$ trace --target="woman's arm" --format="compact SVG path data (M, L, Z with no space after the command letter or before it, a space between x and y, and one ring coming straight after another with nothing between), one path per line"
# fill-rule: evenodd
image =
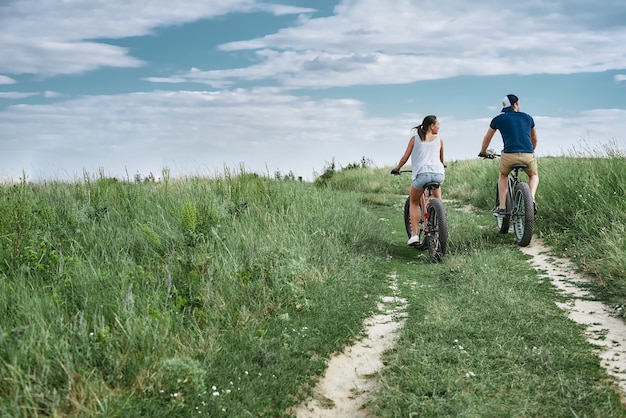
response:
M405 165L409 158L412 152L413 146L414 146L415 136L412 136L410 139L404 154L400 160L396 168L398 170L399 170Z
M440 159L441 163L445 166L444 157L444 144L443 140L440 139Z

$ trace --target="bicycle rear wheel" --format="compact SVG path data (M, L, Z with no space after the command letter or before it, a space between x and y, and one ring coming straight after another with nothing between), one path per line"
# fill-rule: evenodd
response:
M437 263L442 261L447 251L447 241L448 237L447 222L444 205L440 199L432 198L428 207L428 224L426 238L429 254L431 261Z
M408 238L410 238L412 234L411 230L410 217L410 197L407 197L404 207L404 220L406 233ZM419 224L419 230L418 234L419 238L419 243L412 246L419 250L424 250L427 248L427 244L424 238L423 224L421 221ZM420 212L421 210L421 202L420 204Z
M512 221L516 244L523 247L529 245L532 237L534 226L534 210L532 194L527 183L518 183L514 190L512 214Z
M507 193L506 204L507 213L510 214L503 217L496 217L497 226L500 233L508 233L510 225L510 217L511 209L512 205L510 197L510 193ZM499 189L497 184L494 192L496 192L495 207L496 209L500 207ZM509 182L509 187L511 187L510 180Z

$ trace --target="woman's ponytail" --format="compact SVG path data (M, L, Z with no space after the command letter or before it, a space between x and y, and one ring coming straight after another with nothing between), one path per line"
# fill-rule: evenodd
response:
M430 125L434 124L436 121L436 116L434 115L427 115L423 120L422 124L419 125L413 128L413 129L417 130L418 135L422 142L426 139L426 134Z

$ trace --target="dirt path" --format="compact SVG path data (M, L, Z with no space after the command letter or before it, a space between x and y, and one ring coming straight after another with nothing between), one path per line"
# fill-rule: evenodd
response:
M534 237L530 245L520 250L532 257L531 262L537 270L545 271L545 276L551 280L554 286L566 296L570 298L568 302L564 303L556 302L558 306L568 313L570 318L576 322L585 325L588 341L598 347L597 352L601 360L602 365L608 373L616 378L623 393L626 393L626 323L618 317L603 303L591 300L588 292L579 286L588 281L576 273L573 264L568 260L548 255L549 249L544 245L542 240ZM626 399L623 395L623 401Z
M330 360L326 374L314 388L314 399L304 403L292 412L301 418L346 417L367 417L371 416L363 406L367 402L367 397L377 385L377 373L383 366L381 359L383 353L393 347L397 338L397 330L402 327L407 314L405 313L407 300L397 297L396 275L389 275L392 282L390 288L393 295L383 298L379 305L379 309L381 313L366 320L365 325L365 333L366 337Z
M397 337L397 331L403 324L406 317L406 300L398 298L395 283L396 276L392 274L392 296L383 299L380 305L381 314L368 319L365 324L367 337L331 359L325 376L319 381L314 390L315 398L302 404L292 412L299 418L369 417L372 415L362 406L367 402L367 397L377 385L376 375L382 366L381 355L387 350L393 347ZM557 289L570 299L565 303L556 302L558 306L569 314L570 319L586 326L586 333L589 341L598 347L597 353L608 373L616 378L622 391L626 394L626 323L612 314L606 306L599 302L589 300L589 294L580 286L587 281L575 272L573 265L568 260L549 256L549 250L540 238L535 237L528 247L520 248L524 253L532 257L529 261L544 277L549 278Z

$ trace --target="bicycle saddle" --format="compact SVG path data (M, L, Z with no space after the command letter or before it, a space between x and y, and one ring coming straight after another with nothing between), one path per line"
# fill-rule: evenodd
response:
M513 164L509 167L512 169L523 169L527 168L527 165L525 164L519 163L517 164Z
M440 187L440 183L436 182L429 182L424 185L424 189L433 188L438 188Z

